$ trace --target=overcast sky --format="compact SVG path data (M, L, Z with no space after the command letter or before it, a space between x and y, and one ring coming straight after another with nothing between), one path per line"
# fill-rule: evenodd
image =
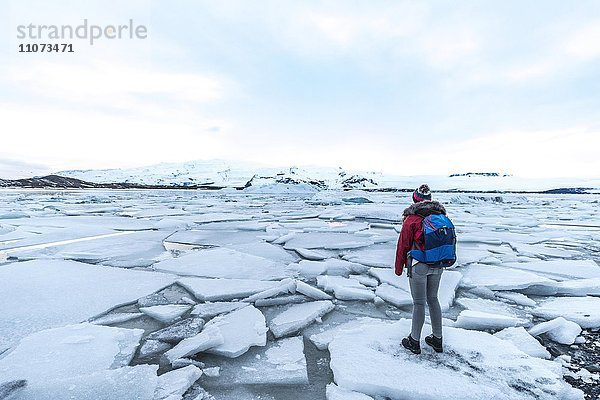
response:
M600 177L600 2L596 1L328 1L183 1L128 1L0 0L0 177L19 177L67 169L113 168L202 159L246 160L275 166L320 165L407 175L440 174L474 171L499 171L526 177ZM91 47L85 40L73 40L75 54L18 54L17 25L80 25L84 18L97 25L144 24L148 31L147 39L100 40Z

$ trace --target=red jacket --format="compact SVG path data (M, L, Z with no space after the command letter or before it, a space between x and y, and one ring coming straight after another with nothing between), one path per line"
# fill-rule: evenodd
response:
M424 250L424 241L422 229L422 222L425 217L432 214L446 214L445 208L438 201L423 201L413 204L403 211L404 218L400 234L396 251L395 272L397 275L401 275L404 267L406 266L409 251L412 250L414 245L419 249Z
M413 248L413 244L416 244L417 248L424 249L422 226L423 217L416 215L409 215L404 218L396 250L395 271L396 275L401 275L404 267L406 266L408 252Z

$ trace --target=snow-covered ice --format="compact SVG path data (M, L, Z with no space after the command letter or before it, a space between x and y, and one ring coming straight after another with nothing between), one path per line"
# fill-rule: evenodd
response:
M240 302L206 302L195 306L191 313L192 314L204 319L209 319L217 315L225 313L244 307L248 305L248 303Z
M199 379L202 374L202 370L192 365L190 365L185 367L168 372L158 377L157 385L154 396L154 400L172 400L181 399L184 393Z
M199 333L191 337L184 339L171 349L164 354L171 363L172 363L181 358L190 356L217 346L224 344L225 340L219 328L214 326L208 326Z
M509 342L485 333L447 327L444 332L445 353L437 354L424 347L424 354L418 358L400 345L401 338L410 330L410 320L401 320L395 324L369 323L346 333L340 332L330 343L331 364L335 382L339 387L377 397L423 399L439 398L472 400L484 398L508 399L583 399L582 393L575 391L562 380L562 366L556 363L529 356ZM423 382L435 382L435 385L428 385Z

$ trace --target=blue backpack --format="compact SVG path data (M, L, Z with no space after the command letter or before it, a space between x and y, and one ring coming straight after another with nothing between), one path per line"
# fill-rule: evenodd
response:
M424 218L422 226L424 241L424 250L414 249L410 252L413 259L435 267L451 267L456 261L456 240L455 227L448 217L442 214L433 214Z

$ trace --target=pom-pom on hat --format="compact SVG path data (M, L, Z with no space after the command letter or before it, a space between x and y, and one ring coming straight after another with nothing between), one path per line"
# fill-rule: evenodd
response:
M427 184L423 184L413 192L413 200L415 203L427 200L431 200L432 197L430 189L428 185Z

